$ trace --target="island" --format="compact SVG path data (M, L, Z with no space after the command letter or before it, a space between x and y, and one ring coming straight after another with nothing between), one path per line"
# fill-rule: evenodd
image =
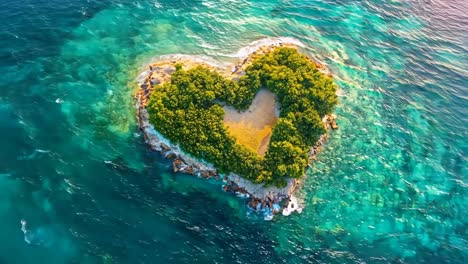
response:
M137 99L139 125L151 147L173 161L174 172L186 173L205 178L221 178L225 181L224 190L242 195L249 198L248 204L253 210L266 211L265 220L281 212L286 216L295 211L301 211L302 207L293 194L300 185L305 172L326 139L328 128L338 129L333 113L337 102L336 87L331 76L324 71L324 67L300 52L296 45L284 43L273 45L259 47L237 63L227 68L218 67L205 62L183 58L163 60L152 63L140 77Z

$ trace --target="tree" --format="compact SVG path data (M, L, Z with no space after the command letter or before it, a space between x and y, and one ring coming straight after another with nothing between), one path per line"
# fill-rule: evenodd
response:
M176 71L172 73L170 82L157 86L151 95L147 107L150 117L150 121L161 134L173 142L179 144L182 150L214 164L220 172L234 172L254 182L285 186L289 177L297 178L302 176L307 163L307 151L325 131L320 117L332 111L337 102L336 87L331 79L318 71L314 63L295 49L282 47L256 57L246 69L246 74L238 82L224 78L220 74L205 67L196 67L185 71L180 64L176 64ZM264 159L238 143L228 132L223 122L224 110L220 104L231 105L240 111L248 108L256 93L263 87L275 93L281 106L280 117L273 130L268 150Z
M324 127L323 123L318 114L314 109L308 109L303 112L297 114L297 128L299 132L302 136L305 144L310 146L315 144L319 139L320 135L324 134L326 131Z

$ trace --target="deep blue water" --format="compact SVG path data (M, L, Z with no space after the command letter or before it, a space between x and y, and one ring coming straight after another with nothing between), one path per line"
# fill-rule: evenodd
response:
M467 106L468 92L468 3L462 0L444 1L326 1L304 0L276 1L152 1L2 0L0 4L0 119L0 263L357 263L466 263L468 258ZM242 47L262 37L291 36L307 44L307 53L328 66L341 90L340 103L336 111L340 127L332 136L307 178L301 196L307 206L303 213L266 222L248 212L245 201L222 191L220 183L172 174L170 163L148 149L136 126L133 97L136 76L154 56L178 53L208 55L220 60L227 60ZM29 245L21 229L21 218L27 221Z

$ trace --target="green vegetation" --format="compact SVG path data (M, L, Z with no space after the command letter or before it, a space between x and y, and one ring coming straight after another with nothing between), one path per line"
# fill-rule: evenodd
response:
M297 178L302 176L307 165L308 151L325 131L321 118L332 111L337 103L336 88L331 78L320 73L313 62L293 48L277 48L271 52L258 56L246 70L245 76L241 77L238 82L224 78L219 74L206 68L200 67L184 71L179 65L171 77L171 82L158 86L152 94L147 107L150 114L150 121L160 133L189 153L214 164L221 173L233 172L255 182L270 185L285 186L287 177ZM273 130L269 147L264 159L240 144L229 134L223 122L224 111L219 102L231 105L239 110L247 109L256 94L262 86L276 94L281 107L279 120Z

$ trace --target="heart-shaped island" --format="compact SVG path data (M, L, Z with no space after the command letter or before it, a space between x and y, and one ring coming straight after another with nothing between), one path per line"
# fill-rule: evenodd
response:
M279 44L259 47L230 69L222 68L185 57L154 62L140 78L140 87L138 95L139 122L147 141L155 150L160 151L168 158L172 158L174 171L196 175L205 178L224 176L226 183L224 190L243 194L250 197L249 206L257 210L267 209L269 219L284 207L283 214L302 209L293 195L307 166L323 142L328 127L337 128L335 120L331 114L337 102L336 87L331 77L323 73L323 67L298 51L298 46L279 42Z

